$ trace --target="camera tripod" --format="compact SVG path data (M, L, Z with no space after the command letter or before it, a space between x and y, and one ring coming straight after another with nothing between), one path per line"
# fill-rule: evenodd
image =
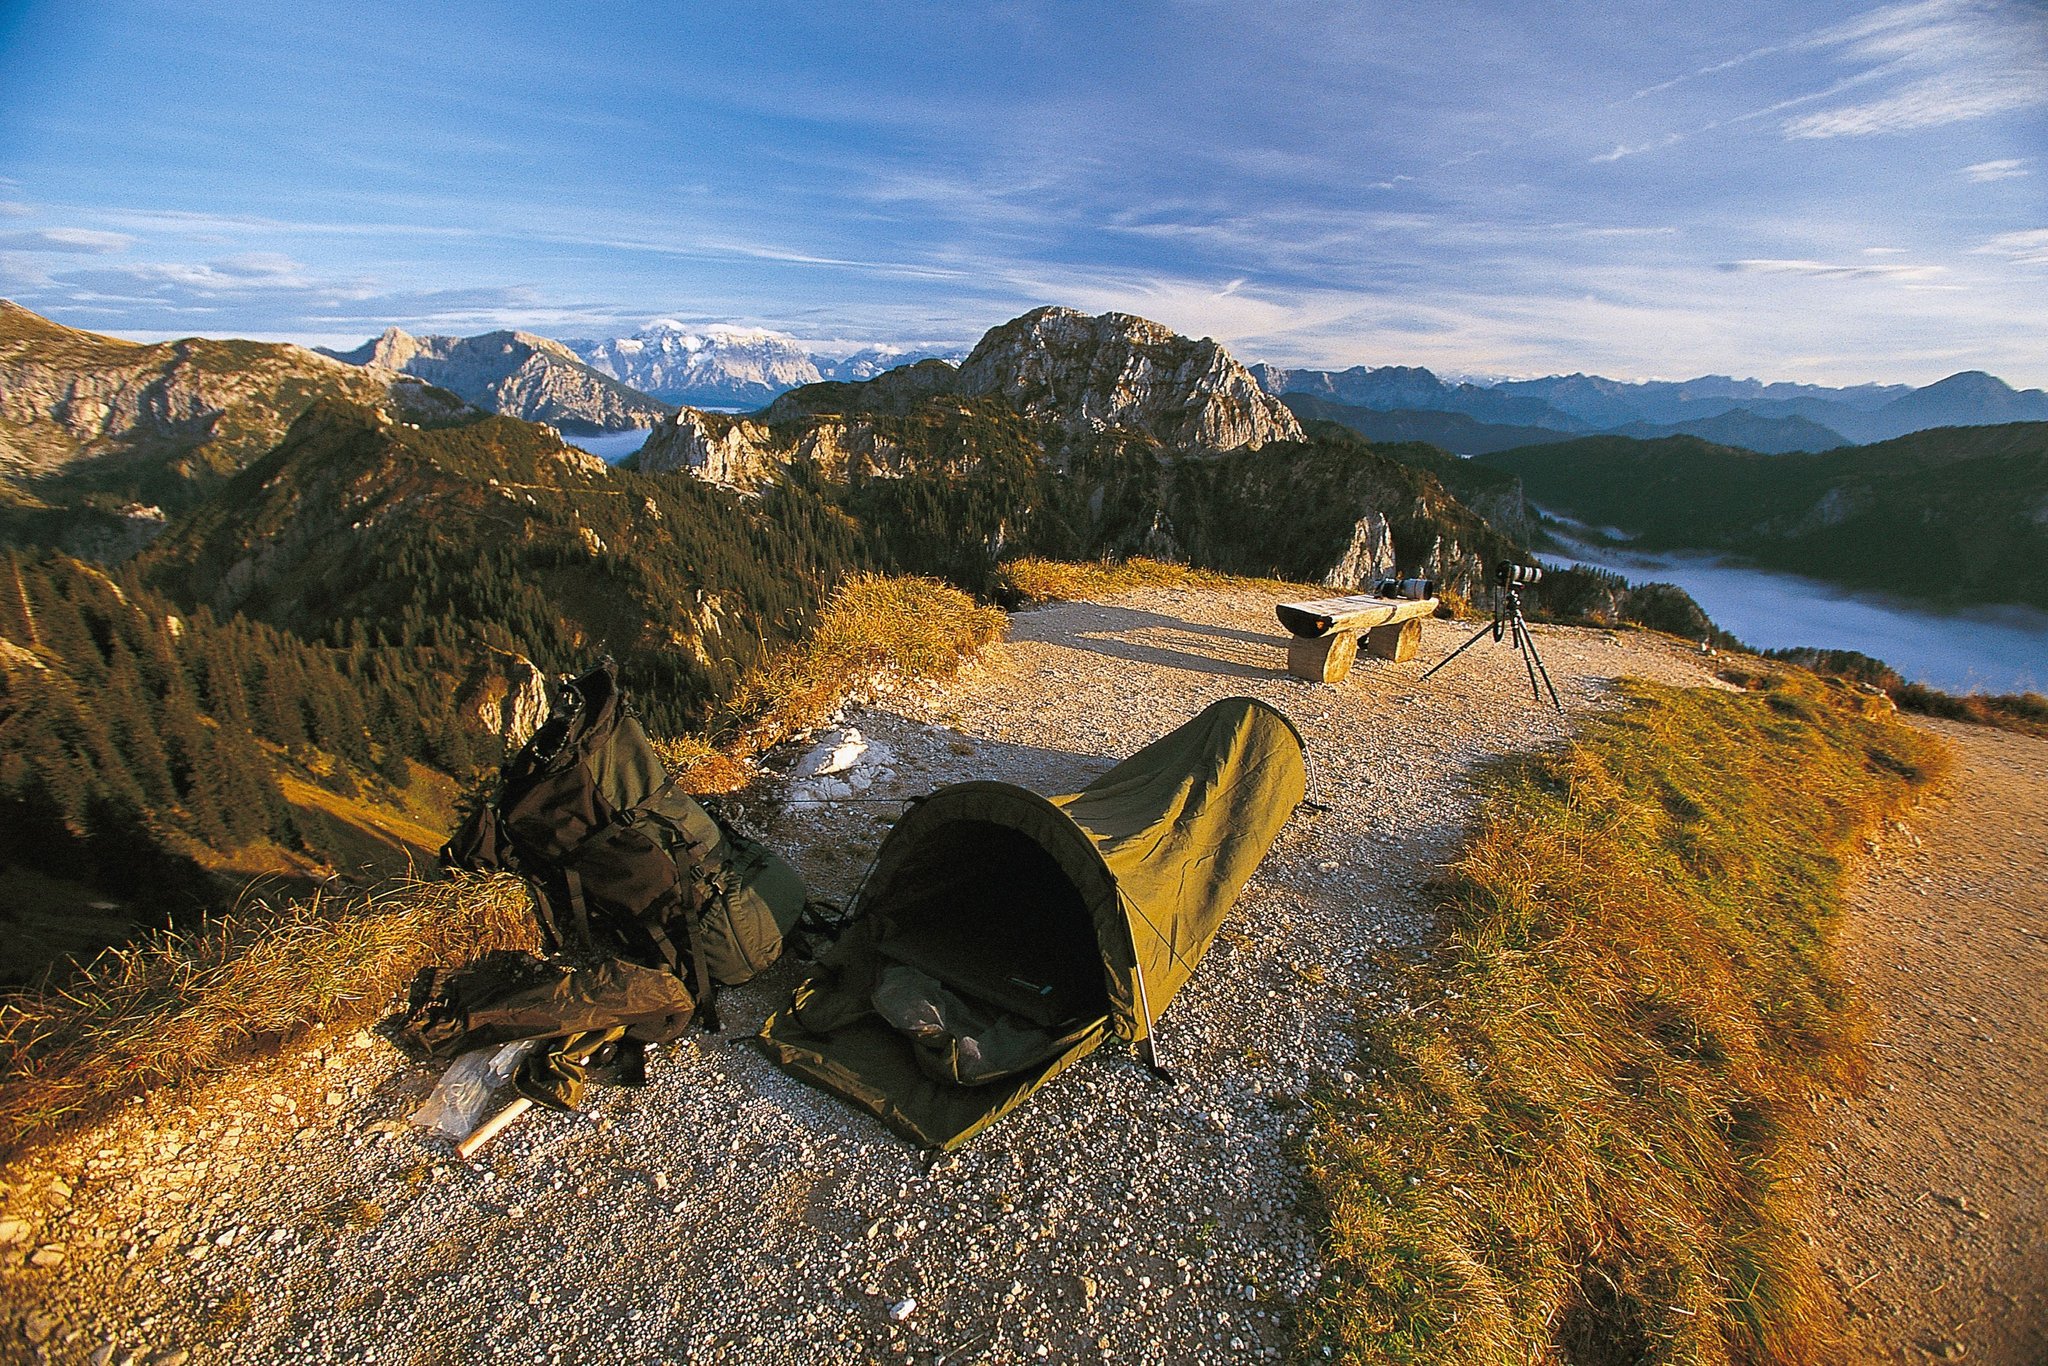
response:
M1496 642L1508 637L1522 654L1534 698L1540 703L1542 694L1537 681L1539 675L1557 710L1562 712L1562 704L1529 632L1524 618L1518 591L1512 586L1500 583L1497 587L1495 612L1492 620L1477 631L1454 651L1423 674L1424 682L1489 633Z

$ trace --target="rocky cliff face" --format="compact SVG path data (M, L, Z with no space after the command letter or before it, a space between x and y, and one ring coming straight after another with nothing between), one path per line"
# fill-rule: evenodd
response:
M572 433L618 431L654 425L671 412L671 407L629 387L585 364L565 345L537 335L515 331L501 331L465 338L438 336L414 337L395 327L353 351L323 353L373 371L409 375L448 390L487 411L548 424Z
M687 472L712 483L742 491L761 486L790 464L804 462L825 479L841 484L864 479L897 477L913 471L920 463L874 419L823 417L774 428L752 418L703 413L686 408L656 428L632 464L644 473Z
M686 406L657 424L633 460L634 467L645 473L685 472L726 487L745 490L771 480L784 462L768 427L749 418L709 414Z
M1171 449L1190 452L1219 452L1302 438L1297 419L1214 340L1185 338L1156 323L1119 312L1090 317L1068 308L1039 308L987 333L960 368L956 385L963 395L1001 395L1029 417L1053 423L1077 434L1118 428L1145 433Z
M526 742L545 720L550 709L547 680L543 672L523 655L499 649L482 651L459 687L457 704L460 712L487 733L501 738L508 754Z
M1377 581L1394 575L1397 571L1393 534L1386 518L1377 511L1368 511L1355 522L1351 539L1342 556L1320 580L1324 585L1349 591L1364 591Z

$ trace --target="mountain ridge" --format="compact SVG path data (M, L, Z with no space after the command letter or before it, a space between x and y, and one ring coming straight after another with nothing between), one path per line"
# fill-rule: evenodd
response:
M1738 555L1766 566L1856 587L1948 603L2022 603L2048 609L2048 422L1929 428L1879 443L1812 454L1761 455L1683 436L1644 441L1604 434L1473 457L1476 463L1517 475L1532 500L1594 525L1619 528L1644 550L1703 550Z
M1447 384L1425 368L1403 366L1357 367L1336 371L1254 365L1251 370L1270 394L1299 393L1374 411L1437 411L1462 413L1484 423L1541 427L1569 433L1620 432L1633 435L1738 433L1746 422L1766 450L1811 450L1831 432L1843 439L1835 444L1866 444L1937 426L1992 425L2019 420L2048 420L2048 390L2018 390L1982 371L1963 371L1926 386L1864 384L1839 388L1708 375L1682 381L1618 381L1580 372L1525 380Z
M290 344L200 338L141 344L68 327L0 299L0 542L59 546L92 559L118 558L148 541L170 517L189 507L281 439L294 420L317 400L332 399L369 405L390 420L432 424L474 413L457 396L409 376L367 371Z

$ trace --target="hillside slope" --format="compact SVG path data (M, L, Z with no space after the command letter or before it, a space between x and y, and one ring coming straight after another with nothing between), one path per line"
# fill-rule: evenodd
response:
M2048 607L2048 422L1932 429L1870 446L1806 455L1763 456L1684 437L1647 441L1600 436L1479 456L1478 463L1518 475L1532 500L1594 525L1620 528L1642 549L1704 549L1734 553L1768 566L1838 583L1948 603L2021 603Z
M672 731L698 720L767 645L792 639L840 573L859 560L854 533L797 491L745 501L697 480L614 469L539 426L500 416L436 431L410 429L357 406L329 404L308 411L279 446L235 480L227 491L172 528L135 565L146 582L177 600L248 618L340 647L360 638L406 648L495 649L527 655L548 672L581 670L599 653L613 653L652 723Z
M0 538L11 544L57 545L97 558L116 559L143 544L172 516L195 503L277 441L308 406L325 399L373 406L394 419L427 423L456 419L465 409L459 398L413 379L366 372L293 345L199 338L145 345L65 327L0 299Z
M303 893L324 882L336 891L408 871L431 859L452 811L455 776L499 757L503 741L538 721L540 676L516 654L368 645L361 635L346 649L326 648L249 620L193 610L103 569L59 555L32 556L0 552L0 882L0 984L28 980L64 955L90 956L104 946L235 903L258 878L270 894Z

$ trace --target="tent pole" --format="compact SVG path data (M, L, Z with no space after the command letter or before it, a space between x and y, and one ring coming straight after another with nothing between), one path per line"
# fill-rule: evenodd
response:
M1145 1023L1145 1036L1138 1044L1140 1060L1155 1077L1170 1086L1177 1084L1173 1076L1159 1060L1154 1040L1157 1022L1151 1011L1142 967L1133 931L1131 938L1133 954L1133 971L1138 990L1139 1004ZM1119 887L1118 897L1120 904L1128 900ZM1127 913L1124 920L1128 928L1131 922Z

